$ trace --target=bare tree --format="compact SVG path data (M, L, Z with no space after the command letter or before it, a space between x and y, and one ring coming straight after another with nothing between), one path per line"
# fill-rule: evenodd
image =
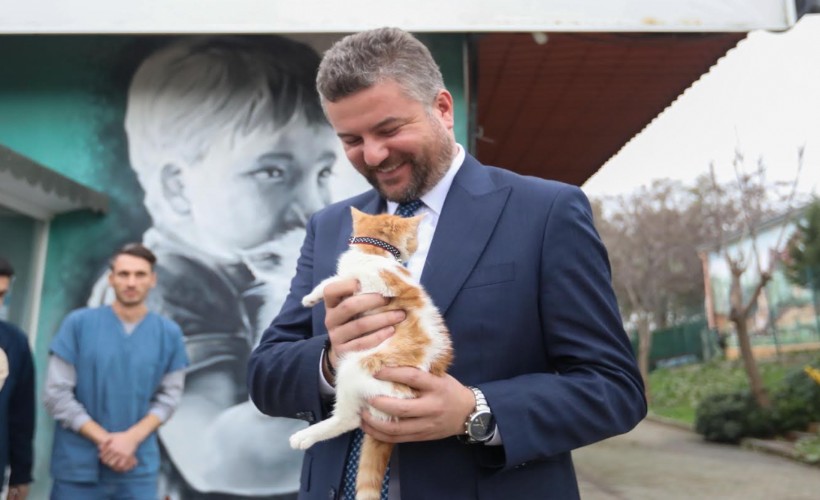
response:
M608 200L610 209L604 211L601 200L597 204L598 229L608 249L613 272L613 283L625 322L635 327L638 337L638 364L645 383L648 399L651 395L648 373L653 331L677 322L703 303L703 284L693 276L702 276L695 249L700 242L692 221L686 217L692 194L679 183L666 180L659 180L629 195Z
M770 183L766 178L766 167L762 158L758 159L755 170L748 173L744 171L745 159L741 151L736 151L733 163L735 171L735 180L721 185L715 177L714 165L710 165L710 174L698 180L694 191L699 199L693 208L699 215L705 239L715 242L715 251L722 255L730 271L729 309L729 319L735 330L742 359L752 392L758 405L765 408L770 406L770 401L762 380L753 351L749 331L749 321L762 291L770 280L777 260L784 250L785 242L783 238L789 219L784 217L776 244L770 248L766 259L762 258L758 242L758 231L762 223L778 214L788 214L793 206L799 174L803 161L803 147L798 149L797 173L792 183ZM753 285L744 291L742 284L744 275L752 265L756 266L756 274L752 280ZM748 248L730 243L742 240L750 242ZM784 187L788 191L782 195Z

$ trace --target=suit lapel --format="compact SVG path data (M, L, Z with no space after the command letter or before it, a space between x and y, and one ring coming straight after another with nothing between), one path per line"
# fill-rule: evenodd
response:
M422 283L443 315L445 314L463 284L472 271L489 240L507 200L510 191L509 187L497 188L489 177L487 169L471 156L467 155L464 163L457 174L449 191L439 219L421 278Z

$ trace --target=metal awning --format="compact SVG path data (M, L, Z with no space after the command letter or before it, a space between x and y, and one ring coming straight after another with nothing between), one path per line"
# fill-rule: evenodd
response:
M559 32L748 32L756 29L787 30L814 0L542 0L465 0L459 1L423 0L375 3L370 0L348 0L344 2L328 2L324 0L235 0L231 1L199 0L143 0L139 2L112 2L108 0L74 0L68 3L49 0L30 0L5 7L0 18L0 33L123 33L136 34L161 33L343 33L383 26L396 26L415 32L523 32L536 31Z
M57 214L81 209L88 209L98 212L106 212L108 207L108 200L107 196L68 178L0 144L0 205L7 207L37 219L48 220Z
M745 37L745 33L547 33L540 41L530 34L495 33L482 36L477 42L476 119L475 155L484 163L512 168L520 173L581 185L729 51Z

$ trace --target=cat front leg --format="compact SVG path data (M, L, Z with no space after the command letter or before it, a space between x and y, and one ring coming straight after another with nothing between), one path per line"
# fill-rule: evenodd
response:
M321 282L307 295L303 297L302 301L302 305L306 307L312 307L318 303L323 300L323 293L326 286L341 279L337 276L333 276L326 279Z
M292 448L305 450L309 448L314 444L318 442L328 440L359 427L361 423L361 418L356 408L347 409L337 407L337 409L331 417L292 434L289 441Z

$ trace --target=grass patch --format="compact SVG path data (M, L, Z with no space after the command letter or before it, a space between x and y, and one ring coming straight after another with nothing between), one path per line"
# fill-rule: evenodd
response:
M677 420L690 425L694 425L695 411L698 404L704 397L714 394L748 389L748 382L741 360L726 361L716 360L705 363L671 368L657 369L650 373L651 401L650 410L657 415ZM800 367L817 357L818 353L814 351L783 354L778 358L757 361L765 385L769 391L774 391L789 371L796 367Z

